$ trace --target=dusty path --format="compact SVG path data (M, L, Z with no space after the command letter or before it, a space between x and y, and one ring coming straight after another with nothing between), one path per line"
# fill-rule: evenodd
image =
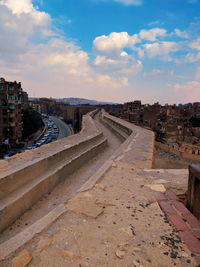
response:
M108 141L108 145L106 149L84 165L74 173L68 177L66 179L63 183L61 183L50 193L39 199L37 203L15 222L14 224L1 234L0 239L0 243L1 243L8 239L25 228L25 227L30 225L46 214L58 205L65 202L77 190L88 180L90 176L94 174L98 168L104 164L104 163L113 153L119 146L122 142L116 136L99 121L99 115L97 114L94 119L98 128L102 130L104 135Z

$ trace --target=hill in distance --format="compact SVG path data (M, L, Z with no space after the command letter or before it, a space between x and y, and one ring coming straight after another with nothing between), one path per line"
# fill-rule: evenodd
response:
M117 103L108 102L105 102L93 100L82 98L77 98L71 97L69 98L60 98L56 99L55 98L56 102L61 102L71 105L113 105ZM41 98L29 98L29 101L36 101L40 99Z
M68 98L56 99L56 101L67 103L71 105L87 105L85 104L90 105L112 105L117 103L107 102L105 102L93 100L82 98L76 98L70 97L72 98Z

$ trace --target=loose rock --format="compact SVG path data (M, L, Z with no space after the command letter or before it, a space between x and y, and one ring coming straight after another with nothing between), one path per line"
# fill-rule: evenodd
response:
M123 259L126 253L124 252L126 251L117 250L115 253L118 258Z
M51 240L47 237L42 237L38 244L37 248L37 252L40 252L48 247L49 247L50 243L51 245Z
M71 257L69 258L77 259L81 259L81 256L70 251L65 250L61 250L60 253L62 256Z
M19 255L15 257L12 261L12 267L23 267L27 265L32 259L32 256L30 252L26 249L25 249L21 251Z

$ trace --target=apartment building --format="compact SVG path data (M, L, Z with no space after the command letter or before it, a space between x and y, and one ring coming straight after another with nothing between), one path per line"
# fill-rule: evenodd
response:
M0 145L5 144L10 145L14 145L18 144L21 140L22 136L22 110L28 107L28 97L27 93L23 91L21 87L21 83L7 81L3 78L0 78Z

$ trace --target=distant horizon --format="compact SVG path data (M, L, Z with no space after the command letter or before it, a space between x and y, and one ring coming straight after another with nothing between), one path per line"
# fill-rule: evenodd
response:
M196 103L200 103L200 101L189 102L181 103L182 102L176 103L167 103L163 104L158 101L152 102L154 103L145 103L140 99L136 99L124 102L117 102L119 103L108 101L103 101L95 99L89 99L82 97L61 97L57 98L51 97L33 97L31 96L27 98L31 99L29 98L38 99L44 98L51 99L66 99L70 98L77 99L82 99L86 100L99 102L106 103L117 104L115 105L120 104L124 104L129 102L140 101L141 101L142 106L143 105L148 104L154 105L153 104L159 103L159 104L164 106L164 105L168 104L169 105L184 105Z
M21 82L22 86L29 95L44 95L55 98L61 98L65 95L72 95L76 98L82 96L87 99L99 99L96 101L120 103L128 102L132 99L140 99L145 103L184 103L200 101L200 0L169 0L165 1L153 0L26 0L2 0L0 4L0 74L7 80L16 80Z

